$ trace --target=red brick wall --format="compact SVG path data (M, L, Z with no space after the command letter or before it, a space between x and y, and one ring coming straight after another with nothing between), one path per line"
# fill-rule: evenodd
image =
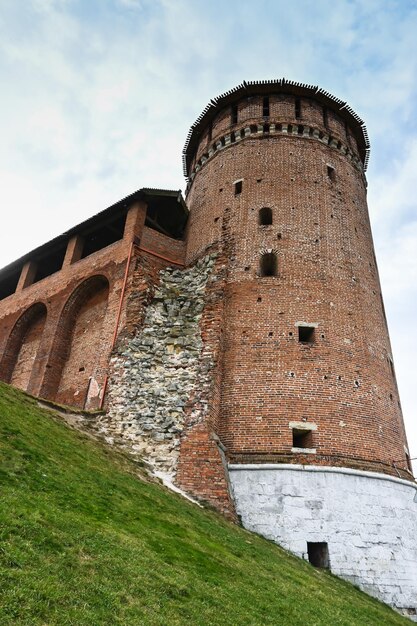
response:
M187 262L191 262L209 246L222 242L222 224L227 216L229 224L227 238L228 252L223 325L223 366L218 433L234 461L267 460L336 464L393 472L392 459L405 459L401 467L406 468L404 447L406 442L396 383L390 365L391 351L381 300L380 287L367 211L365 179L362 172L343 152L311 136L286 135L280 133L252 135L217 152L196 173L188 195L190 214L187 237ZM288 422L305 421L318 425L312 439L316 454L292 454L292 433ZM271 97L271 115L279 116L280 123L294 123L294 97ZM321 105L301 99L302 124L320 125L324 133ZM279 274L275 277L260 277L260 260L262 253L273 251L277 257ZM348 145L345 125L334 112L328 110L328 124L334 137ZM314 344L306 345L298 341L296 322L317 324ZM261 207L271 207L273 216L272 226L259 226L258 214ZM261 109L261 99L249 102L250 116ZM233 182L243 178L243 192L235 197ZM328 178L328 164L335 169L335 180ZM213 139L217 134L216 120L213 126ZM220 111L216 119L226 119Z
M16 384L32 393L66 404L96 409L100 404L108 372L108 364L115 337L134 330L141 321L146 303L142 296L157 279L158 271L175 261L181 266L184 261L185 244L144 226L147 205L136 201L127 212L124 238L80 260L79 243L76 236L69 240L66 257L62 269L40 281L23 288L25 281L21 280L16 293L0 301L0 379ZM127 261L131 253L125 291L122 295ZM131 246L134 238L140 245Z
M155 253L163 256L175 262L182 264L184 263L185 249L185 241L173 239L157 231L147 227L145 227L140 242L140 247L148 249Z
M58 388L55 398L57 402L74 406L84 406L87 402L87 390L94 391L89 403L89 408L98 408L100 401L98 394L98 381L102 382L102 373L101 369L105 371L109 347L109 337L103 336L103 325L107 308L109 287L107 281L99 280L94 282L85 295L83 293L81 302L73 304L79 309L69 314L68 324L66 322L66 336L63 340L65 344L59 347L66 357L63 366Z
M217 255L212 276L208 282L205 294L205 307L200 324L203 347L200 359L210 364L211 385L205 395L201 389L198 398L191 399L188 409L188 422L182 436L176 483L187 492L210 503L231 519L235 519L235 512L228 482L227 472L225 467L226 459L217 434L221 425L221 389L223 370L223 337L222 328L224 321L225 298L228 252L227 244L222 241L221 245L205 252ZM195 423L194 415L196 403L208 405L207 414L203 422Z
M41 303L46 307L47 315L27 390L31 393L55 400L65 359L64 351L56 349L62 332L67 338L65 308L74 294L91 279L98 275L103 276L110 286L110 293L103 333L103 341L107 349L106 362L110 352L112 335L114 331L127 256L130 246L127 241L122 240L103 249L20 291L0 302L0 336L2 344L0 348L0 377L4 380L10 381L7 345L13 335L13 328L23 313L35 304ZM85 397L84 381L77 396ZM100 384L104 384L105 372L101 372Z
M14 348L15 350L16 359L10 380L11 384L26 391L28 388L34 362L36 358L46 319L46 310L43 308L36 308L36 311L19 342Z

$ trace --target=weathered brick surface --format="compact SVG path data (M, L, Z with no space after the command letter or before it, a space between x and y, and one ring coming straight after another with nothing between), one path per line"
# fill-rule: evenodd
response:
M106 315L109 287L107 281L100 281L86 296L80 304L75 315L70 317L72 323L65 339L65 346L60 346L60 352L66 357L63 366L55 399L60 403L70 405L82 404L90 408L98 408L100 404L100 387L99 382L106 369L108 353L106 349L106 344L101 341L104 320ZM85 390L85 398L79 397L83 390Z
M40 306L32 309L33 313L27 326L19 338L16 337L20 345L20 350L18 345L14 346L16 351L12 353L14 365L10 380L11 384L19 388L26 390L28 386L32 372L33 365L36 359L46 319L46 309Z
M79 336L78 340L82 343L85 363L78 366L86 368L81 377L78 373L73 382L73 390L71 396L76 406L82 406L87 391L88 379L98 365L96 357L99 352L107 350L107 359L109 354L112 333L115 325L128 248L122 241L96 253L36 283L0 302L1 327L3 344L3 358L0 366L2 378L8 382L12 380L13 372L7 371L8 343L13 336L13 329L20 318L33 304L41 303L47 308L46 320L37 351L36 361L29 381L24 386L29 392L55 400L66 358L70 353L71 337L79 308L84 300L94 297L97 284L101 281L107 281L110 287L102 335ZM81 288L80 299L71 307L66 306L70 300ZM60 399L68 402L72 399L68 395ZM100 376L99 385L104 383L104 376ZM99 280L94 279L99 276Z
M143 226L145 206L133 205L127 215L124 238L80 260L73 259L77 244L75 238L69 241L66 257L62 269L46 278L19 290L14 294L0 301L0 378L18 386L36 395L76 406L95 408L100 404L107 373L107 367L117 320L126 265L133 237L139 235L145 230ZM119 329L123 328L125 317L124 306L128 298L124 297ZM133 259L129 268L132 274L134 266Z
M296 135L280 132L267 134L254 132L237 142L217 150L194 175L187 198L190 210L187 238L187 263L208 246L222 242L222 224L226 216L229 224L227 238L229 248L223 324L223 365L219 435L233 460L284 458L288 462L300 462L300 455L292 452L292 432L288 422L307 421L318 425L312 439L316 454L302 455L303 463L337 464L396 473L391 461L400 459L403 476L408 476L405 454L406 441L395 379L391 366L392 355L386 326L366 204L366 183L361 167L338 147L333 147L311 135L304 136L298 131ZM328 127L324 129L321 106L301 99L302 120L297 123L325 130L356 153L353 136L334 112L328 110ZM294 124L294 97L271 98L271 122ZM252 98L249 103L239 103L239 124L260 123L261 98ZM278 275L271 277L260 277L260 258L265 251L277 255ZM314 344L303 344L298 341L298 322L316 324ZM226 132L224 114L220 112L214 121L212 131L213 142ZM263 206L272 208L273 224L268 226L259 225L259 211ZM242 193L235 196L234 181L243 179ZM205 152L203 132L198 154ZM328 166L334 167L334 181L329 177Z

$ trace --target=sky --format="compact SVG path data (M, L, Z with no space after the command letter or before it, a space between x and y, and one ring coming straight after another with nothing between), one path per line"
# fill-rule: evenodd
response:
M141 187L184 189L181 154L189 128L211 98L246 80L285 78L320 86L348 103L366 122L371 142L371 157L367 174L369 210L411 456L417 457L417 423L413 388L417 381L413 351L416 347L417 316L417 0L256 0L39 0L0 0L0 201L2 220L0 235L0 268Z

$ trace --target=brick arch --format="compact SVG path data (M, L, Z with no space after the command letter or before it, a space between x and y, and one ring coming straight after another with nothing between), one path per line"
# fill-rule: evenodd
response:
M19 318L16 322L9 336L0 365L0 378L6 382L24 390L28 390L34 362L36 359L47 316L47 308L44 303L38 302L29 307Z
M40 394L62 403L80 407L86 406L92 380L96 386L98 372L102 366L103 356L106 352L107 345L106 339L102 337L102 330L107 308L109 292L109 281L104 275L97 275L89 278L76 287L64 306L59 319L43 387ZM99 405L98 390L96 402L89 402L89 409Z

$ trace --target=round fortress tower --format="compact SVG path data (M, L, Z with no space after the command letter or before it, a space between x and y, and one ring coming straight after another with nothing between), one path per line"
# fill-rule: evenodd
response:
M328 564L335 573L350 579L385 601L404 610L415 611L417 590L414 485L410 464L367 209L365 172L370 148L364 124L347 104L318 88L282 80L245 83L211 101L191 129L184 152L185 173L188 179L187 201L190 211L187 239L187 264L200 257L209 246L217 246L227 255L222 348L222 370L217 435L225 448L235 505L245 526L273 539L316 564Z

